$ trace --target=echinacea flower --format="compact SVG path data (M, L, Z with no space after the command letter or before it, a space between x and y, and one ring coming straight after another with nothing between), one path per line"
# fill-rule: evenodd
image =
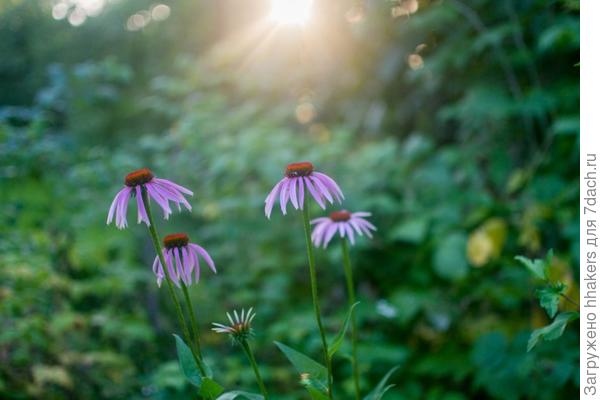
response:
M180 211L182 203L189 210L191 210L191 206L183 194L192 196L193 192L168 180L154 177L153 173L148 168L144 168L128 174L125 178L125 185L116 195L110 207L107 219L107 224L110 224L115 219L116 226L120 229L127 227L127 210L129 199L135 197L138 210L138 223L143 222L150 227L150 222L143 201L142 194L145 189L150 197L162 208L166 220L172 212L168 201L172 201L177 205Z
M215 265L212 259L206 250L197 244L189 242L189 237L183 233L178 233L165 236L163 240L164 247L162 250L170 280L179 287L181 281L187 286L198 282L200 278L200 256L214 273L216 273ZM164 275L163 270L158 255L154 261L152 269L157 278L157 283L160 288Z
M332 204L336 199L340 205L344 196L341 190L335 181L328 176L322 173L314 171L313 163L307 162L296 163L288 164L285 173L285 177L276 184L265 200L265 214L269 219L273 207L276 200L279 199L282 213L285 215L288 201L290 201L295 209L303 209L304 203L305 186L308 191L322 209L326 209L325 200Z
M355 238L355 233L362 236L363 233L370 238L372 238L371 231L375 231L376 227L364 218L372 215L368 212L358 212L352 213L345 210L332 212L328 217L317 218L311 221L311 224L315 225L311 238L314 245L318 247L323 246L325 249L337 231L342 238L347 237L352 244L354 244Z
M226 314L231 325L226 325L218 323L213 323L214 328L211 329L218 333L222 333L229 334L231 338L241 343L253 335L253 330L250 324L256 315L253 311L253 307L246 311L243 308L239 314L235 309L233 312L233 317L228 311Z

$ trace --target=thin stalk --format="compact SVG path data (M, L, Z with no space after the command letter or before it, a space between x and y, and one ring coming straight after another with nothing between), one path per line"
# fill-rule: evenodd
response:
M144 205L150 224L148 227L150 235L152 239L155 250L159 258L164 278L167 283L168 290L171 298L175 306L181 328L185 338L192 351L195 361L203 376L206 376L203 366L198 356L193 350L193 345L183 313L181 305L176 295L172 282L169 277L166 266L166 262L163 255L158 234L155 225L151 210L147 192L145 189L142 189L142 196Z
M195 349L200 360L204 359L203 358L201 353L199 335L197 327L198 326L193 309L193 307L190 299L189 292L185 284L182 287L187 307L189 314L190 321L193 341L195 346ZM201 368L202 373L205 374L205 371Z
M574 305L579 308L580 307L578 303L569 296L565 294L561 294L562 297L566 299L566 300Z
M348 243L346 238L342 238L343 261L348 294L348 302L350 307L356 303L353 278L352 268L350 260ZM357 352L357 332L355 314L352 312L351 319L351 333L352 355L353 378L355 390L355 396L357 400L360 400L360 395L359 372Z
M242 347L253 369L259 388L265 400L268 399L268 394L266 388L259 371L258 366L252 351L248 342L245 338L241 342Z
M314 311L322 343L323 349L328 375L328 395L329 399L333 399L332 389L333 385L333 380L331 362L328 352L328 347L324 330L322 323L319 303L316 272L313 250L311 239L311 230L308 211L308 205L305 199L302 211L306 243L309 266L311 287L313 304Z

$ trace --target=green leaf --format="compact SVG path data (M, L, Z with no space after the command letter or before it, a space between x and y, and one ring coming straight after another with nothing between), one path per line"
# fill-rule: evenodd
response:
M515 259L520 262L536 277L543 280L547 280L547 264L544 260L540 259L531 260L523 256L516 256Z
M222 386L210 378L204 377L201 381L200 387L198 392L201 397L206 398L212 399L224 392L224 388Z
M567 285L563 283L559 283L553 286L548 286L537 290L536 294L540 302L540 306L545 309L550 318L554 318L558 310L558 306L560 299L561 294L565 292Z
M433 259L433 266L436 273L441 277L449 280L456 281L465 277L468 272L468 265L466 257L467 237L461 233L453 233L442 239L435 251Z
M304 384L303 382L303 385L307 390L308 391L311 398L311 399L316 400L328 400L328 398L326 394L319 390L309 384Z
M195 362L194 357L189 347L185 343L177 334L172 334L175 338L177 351L179 362L180 367L183 373L190 382L195 386L201 386L202 378L200 373Z
M200 362L202 365L206 374L206 378L207 377L212 379L214 377L213 373L212 368L208 366L204 360L200 360Z
M354 308L360 303L356 301L350 308L347 314L342 327L331 343L328 350L328 355L330 359L337 351L338 351L342 344L353 314Z
M408 220L393 229L390 235L392 239L403 241L410 243L420 243L425 236L428 228L429 219L421 217Z
M316 389L324 393L327 393L327 369L321 364L315 361L309 357L279 342L275 341L275 343L293 365L301 376L303 385Z
M576 135L580 130L580 121L578 115L571 115L569 116L564 116L556 119L550 129L554 135Z
M563 312L558 315L551 324L533 331L529 339L527 347L528 352L532 350L538 343L542 339L547 341L554 340L562 336L566 327L569 322L580 317L578 312Z
M222 394L215 400L234 400L238 398L243 398L249 400L264 400L264 397L261 395L247 392L243 391L231 391Z
M373 391L366 396L363 400L380 400L388 390L395 386L394 384L386 385L391 375L400 367L396 366L389 370L388 372L381 380L373 390Z

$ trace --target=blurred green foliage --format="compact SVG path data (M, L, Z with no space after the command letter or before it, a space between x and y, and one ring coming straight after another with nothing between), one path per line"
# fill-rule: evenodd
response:
M107 210L126 173L144 166L195 191L192 213L180 213L158 227L161 234L185 230L211 253L220 272L215 277L207 273L191 293L198 312L207 361L226 388L256 391L252 373L240 351L209 330L210 322L222 320L226 309L254 306L257 357L271 391L281 399L304 398L301 380L272 342L278 340L317 357L320 345L311 310L301 222L298 213L264 219L262 203L288 162L310 160L341 183L350 210L370 210L378 230L374 241L361 240L352 252L360 304L357 309L364 388L372 389L391 366L400 365L385 399L566 399L578 395L578 331L568 327L559 341L539 343L530 353L526 351L530 331L550 323L534 298L535 282L513 256L539 257L553 247L552 280L566 283L569 296L578 298L578 240L579 22L577 1L524 0L316 2L313 21L305 30L283 27L265 32L255 27L268 10L266 2L166 1L171 15L163 21L146 19L154 1L101 2L105 7L78 27L52 17L54 1L8 0L0 3L0 208L0 396L7 399L188 398L193 390L179 371L171 333L176 331L170 301L151 276L152 247L144 227L133 224L123 232L105 224ZM332 338L341 325L346 307L340 249L334 243L329 250L316 252L325 321ZM350 398L350 364L339 356L335 363L338 398ZM137 12L148 25L128 31L129 18Z

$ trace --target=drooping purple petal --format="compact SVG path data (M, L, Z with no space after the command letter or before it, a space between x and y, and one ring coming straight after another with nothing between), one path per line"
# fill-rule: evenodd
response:
M116 219L117 227L120 229L127 227L127 220L126 218L129 199L131 195L132 189L128 187L126 191L122 191L122 192L119 198L117 207L116 212Z
M334 180L328 176L322 173L318 172L313 172L313 175L317 177L323 182L326 184L326 185L332 192L336 197L340 204L343 198L344 200L344 196L340 188Z
M181 204L187 203L187 200L179 193L172 192L171 190L160 185L155 182L150 182L145 185L148 186L152 186L155 192L166 200L168 205L168 201L173 201L177 206L179 211L181 211ZM167 211L164 208L163 211Z
M336 223L332 223L327 229L325 232L323 246L326 248L334 235L338 228L338 227Z
M182 203L188 210L191 210L191 206L187 200L184 196L175 186L179 186L171 183L165 183L166 180L158 179L160 180L155 179L145 184L148 185L152 185L163 197L176 203L180 211Z
M183 195L177 188L180 185L173 184L172 182L162 179L153 179L152 181L146 184L146 185L150 184L155 186L160 192L163 196L173 201L178 205L179 209L182 203L188 210L191 210L191 206L187 200ZM191 193L187 188L186 191Z
M346 233L346 224L343 222L339 222L337 223L338 227L338 230L340 234L341 237L344 238Z
M314 187L310 181L307 177L303 177L304 182L306 185L309 191L312 196L322 209L325 209L326 207L319 193Z
M215 273L217 273L216 268L214 262L207 251L205 249L198 245L190 242L189 246L199 253L201 257L205 260L211 270Z
M286 208L289 194L289 186L292 180L288 179L282 184L282 185L280 189L280 199L279 197L281 211L285 216L287 212Z
M310 176L312 177L309 177L311 181L319 192L321 194L331 203L333 204L333 198L329 192L327 188L323 183L323 182L316 177L314 176Z
M371 230L376 231L377 229L374 225L367 220L366 220L362 218L356 218L357 221L362 225L370 229Z
M162 208L163 212L164 219L168 219L169 216L172 212L167 199L157 191L155 185L146 185L146 188L150 197L157 202L157 204Z
M152 269L157 279L157 284L160 289L162 281L164 279L164 275L160 264L160 260L158 256L156 256L153 264Z
M288 178L284 178L278 182L274 187L265 200L265 214L268 219L270 219L270 216L276 199L279 193L281 186L287 179Z
M292 178L289 187L289 196L292 204L296 210L299 208L297 197L297 191L296 189L299 183L300 183L298 179L294 178Z
M155 178L153 180L167 187L173 188L174 190L175 191L183 193L188 195L193 196L193 192L190 190L171 181L165 179Z
M372 234L371 234L370 230L376 230L376 228L366 220L360 218L356 218L356 220L357 224L361 227L362 231L370 238L372 238Z
M148 226L150 226L150 222L143 202L141 186L136 186L136 194L135 194L138 210L138 223L142 222L143 221Z
M187 249L192 260L195 270L195 283L199 282L201 273L201 270L199 260L197 254L188 246L186 246Z
M305 195L304 188L304 183L303 179L298 179L298 201L300 210L303 210L304 206L304 193Z
M354 237L354 232L351 226L347 223L345 223L345 227L348 238L352 245L354 245L355 242Z
M190 286L192 282L188 280L188 275L185 270L179 253L179 248L174 248L176 249L173 249L174 256L179 277L180 277L186 286Z
M189 257L188 250L188 246L183 246L181 249L183 268L185 272L187 280L188 280L190 285L192 282L192 276L194 265L192 261L194 260Z
M124 191L128 191L131 190L127 187L124 187L117 193L113 200L109 209L107 220L106 224L110 224L112 221L119 204L119 201L120 197Z
M358 223L357 223L355 218L351 218L348 222L349 222L357 233L361 236L363 235L362 229Z
M171 250L165 251L165 260L167 267L167 268L171 281L176 284L177 287L180 287L180 279L178 271L175 268L173 264L174 264L174 253L172 249Z
M315 246L320 247L320 246L322 242L324 233L327 228L330 224L329 219L324 217L324 221L321 222L316 225L312 233L311 238L311 239L315 245Z

